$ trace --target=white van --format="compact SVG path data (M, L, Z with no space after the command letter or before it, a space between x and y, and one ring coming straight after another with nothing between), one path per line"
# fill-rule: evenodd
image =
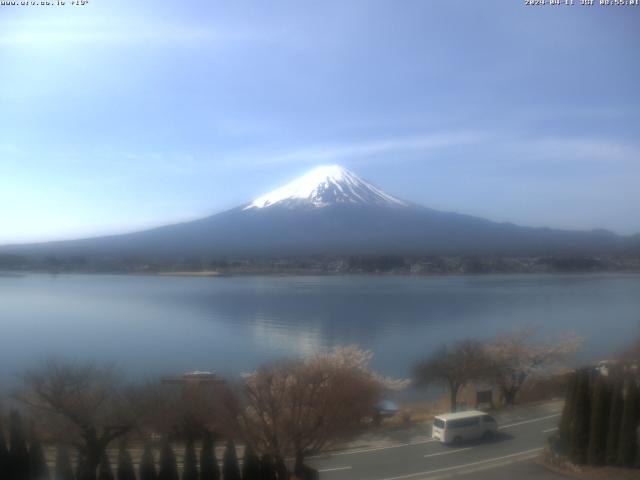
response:
M458 412L439 415L434 418L432 430L432 438L440 441L444 443L457 443L463 441L489 437L496 433L498 428L495 419L484 412L475 410Z

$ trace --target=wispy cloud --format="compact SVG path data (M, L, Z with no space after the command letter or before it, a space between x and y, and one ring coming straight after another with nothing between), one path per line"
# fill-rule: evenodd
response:
M232 157L227 160L229 164L255 166L294 163L309 163L350 161L395 152L414 150L415 151L427 151L477 143L485 139L486 134L475 132L461 132L450 134L436 134L423 136L377 140L360 141L338 144L332 144L316 145L277 152L263 153Z
M542 157L561 159L566 159L568 158L576 160L603 161L607 162L616 161L626 163L640 163L640 149L636 146L609 140L577 138L551 138L547 139L542 139L531 143L535 153Z

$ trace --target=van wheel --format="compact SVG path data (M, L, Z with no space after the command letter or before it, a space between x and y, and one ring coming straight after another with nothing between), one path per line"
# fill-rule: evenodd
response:
M493 432L489 430L486 430L483 435L483 439L488 440L492 438L493 436Z
M462 442L462 438L460 436L457 436L453 439L452 443L455 445L457 445L461 443Z

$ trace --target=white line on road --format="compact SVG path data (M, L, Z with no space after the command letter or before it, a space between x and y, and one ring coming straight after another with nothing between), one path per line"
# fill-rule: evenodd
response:
M444 455L451 454L455 453L472 449L474 447L468 447L464 448L459 449L442 452L432 454L428 454L423 457L426 458Z
M542 431L542 433L547 433L552 432L558 430L558 427L552 427L554 428L547 429Z
M338 471L349 470L353 467L349 466L344 466L346 467L339 467L324 469L318 470L318 472L323 473L335 471Z
M332 453L324 455L319 455L307 457L308 458L318 458L348 455L364 453L383 450L392 449L410 446L419 445L435 442L436 440L432 439L428 439L428 440L410 443L401 444L389 446L368 448L369 449L362 449L347 451Z
M432 439L421 441L388 446L367 448L337 452L311 456L306 458L324 458L337 456L350 455L393 449L431 443L437 440ZM499 429L503 429L548 419L560 416L561 412L553 415L546 416L511 424L500 426Z
M387 477L380 480L399 480L422 476L448 471L489 463L514 457L529 454L540 451L544 448L540 447L503 456L479 461L471 463L442 468L434 470L409 474L393 477Z
M512 427L526 424L544 420L552 418L561 416L561 413L551 415L537 418L510 424L497 427L500 429L503 429Z

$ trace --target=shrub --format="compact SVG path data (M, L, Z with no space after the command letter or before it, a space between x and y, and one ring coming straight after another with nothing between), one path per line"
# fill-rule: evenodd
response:
M241 480L241 477L234 443L231 439L227 443L223 459L223 476L224 480Z
M595 465L601 465L605 464L606 454L607 425L609 418L609 408L610 394L607 383L604 377L600 376L595 383L592 396L588 453L588 463Z
M204 433L203 439L203 443L200 456L200 480L220 480L220 473L215 451L215 446L212 434L208 431Z
M157 480L157 472L153 452L149 445L146 445L142 455L139 467L139 474L140 480Z
M618 460L620 465L626 467L630 468L634 466L637 449L638 406L638 390L634 381L629 381L624 396L624 403L622 415L620 435L618 451Z

